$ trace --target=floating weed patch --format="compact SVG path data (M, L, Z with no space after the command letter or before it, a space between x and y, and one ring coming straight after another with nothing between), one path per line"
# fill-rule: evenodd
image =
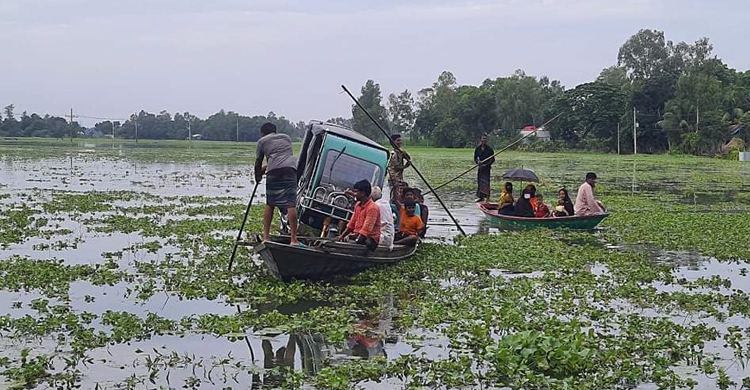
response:
M23 206L16 208L6 208L0 212L0 245L5 246L11 244L23 242L26 238L36 236L40 234L40 228L46 226L48 221L46 218L38 218L34 216L39 212L23 204Z
M748 375L750 299L744 285L747 272L720 262L698 276L685 277L676 263L660 258L670 249L669 257L682 258L690 250L690 267L701 270L702 255L745 260L749 205L743 171L733 162L665 156L605 156L586 154L503 154L495 171L522 165L535 171L543 181L537 188L552 195L562 184L572 189L593 165L602 179L597 193L613 213L596 232L523 231L455 239L455 244L426 244L407 262L323 282L282 282L268 276L247 248L240 248L232 273L227 271L229 254L245 208L247 184L255 146L227 144L143 143L148 147L112 149L97 141L85 158L77 157L78 147L54 141L54 151L27 145L4 155L35 169L33 158L56 154L74 157L40 166L26 181L46 189L13 189L0 212L0 244L12 245L0 262L0 291L11 297L10 312L0 315L0 334L13 345L0 351L0 371L11 388L41 388L246 388L265 381L265 387L340 389L391 388L625 389L649 384L661 388L741 388ZM409 152L420 165L431 164L429 179L437 185L465 169L470 151L415 148ZM187 342L199 349L245 347L243 358L223 350L218 360L182 351ZM469 176L447 187L446 192L469 193L475 183ZM259 233L262 207L253 206L247 232ZM125 176L123 190L91 191L87 188L110 188L116 175ZM285 363L296 347L295 356L306 356L300 372ZM115 172L79 168L105 159ZM95 374L114 368L123 374L116 379L102 379ZM79 192L49 189L56 186L89 186ZM226 168L197 165L193 161L236 164ZM235 382L214 382L220 370ZM151 161L186 161L184 165L158 165ZM31 249L22 245L29 238L40 240ZM65 260L47 259L50 250ZM340 347L346 356L330 354Z
M61 260L38 260L14 256L8 259L0 261L0 287L5 290L18 291L39 291L49 297L67 298L70 283L81 280L87 280L96 285L112 285L122 280L126 275L116 270L116 266L65 265Z
M614 197L608 200L616 207L620 206L618 211L604 221L603 225L609 228L607 240L611 242L624 241L628 243L651 244L664 249L695 250L704 255L724 260L750 260L746 238L750 236L750 209L747 205L729 204L731 212L726 211L726 205L697 208L677 203L667 203L656 200L646 200L630 197Z

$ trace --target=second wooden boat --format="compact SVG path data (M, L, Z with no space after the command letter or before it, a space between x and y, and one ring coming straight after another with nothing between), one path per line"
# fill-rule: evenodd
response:
M481 203L477 206L490 220L494 225L501 228L511 229L547 228L554 229L565 228L579 230L589 230L593 229L605 218L610 214L607 213L582 216L551 217L547 218L538 218L522 217L499 214L497 210L488 209Z

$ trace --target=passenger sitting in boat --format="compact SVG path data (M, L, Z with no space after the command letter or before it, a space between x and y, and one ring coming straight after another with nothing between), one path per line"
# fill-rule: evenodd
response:
M402 205L399 201L397 204L400 214L400 219L399 232L396 234L394 244L401 245L414 246L418 243L420 235L424 229L424 225L419 215L415 214L415 208L416 204L413 199L407 199Z
M567 189L563 187L558 191L558 195L560 200L564 201L564 208L568 216L573 216L574 214L574 207L573 203L570 198Z
M420 204L416 202L416 196L415 189L406 187L400 191L401 196L397 195L392 200L392 210L395 215L395 226L400 226L400 212L396 202L404 203L405 201L410 199L415 201L416 206L415 211L416 215L420 216L422 215L421 208Z
M521 196L516 203L513 215L521 217L535 217L534 209L531 203L531 199L536 195L535 191L535 187L532 185L527 185L522 191Z
M513 187L511 182L506 182L498 202L498 213L505 215L513 215L515 209L514 205L514 201L512 193L513 191Z
M379 244L387 247L392 250L393 244L395 234L393 213L391 207L387 201L382 198L382 190L377 185L372 188L371 198L379 208L380 212L381 233Z
M498 203L485 203L484 206L486 209L493 210L498 210L498 214L507 215L514 215L514 199L512 193L513 187L511 182L506 182L502 190Z
M532 204L534 209L535 217L540 218L544 218L550 216L550 211L547 205L544 203L542 194L538 194L534 197L534 201Z
M570 215L566 209L565 202L563 199L559 199L556 207L554 213L553 213L555 217L561 217L570 216Z
M354 213L345 230L337 239L339 241L346 241L364 245L371 251L376 250L380 240L380 234L381 226L380 221L381 215L379 207L370 198L372 189L368 180L362 180L354 184L354 189L346 192L355 198L357 202L354 208Z
M605 209L602 203L596 200L594 197L595 182L597 177L595 173L589 172L586 176L586 180L579 188L576 197L575 207L574 207L576 215L590 215L603 213Z
M416 204L420 209L420 217L425 227L420 235L421 239L425 237L428 226L429 210L428 206L424 202L424 197L421 192L421 190L415 188L413 190L415 197Z

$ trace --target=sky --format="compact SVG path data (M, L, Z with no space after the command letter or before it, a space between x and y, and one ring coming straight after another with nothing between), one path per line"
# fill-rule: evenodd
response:
M70 111L86 116L124 118L135 112L188 111L203 118L222 109L248 115L264 115L270 111L296 122L351 115L351 100L340 91L342 83L357 93L369 78L380 84L383 95L408 89L413 93L432 84L444 69L453 72L459 84L479 84L486 79L511 75L518 68L529 74L560 80L567 89L594 79L603 68L616 64L618 49L629 37L645 27L664 31L668 40L693 42L702 37L709 37L715 53L734 69L750 70L750 23L750 0L475 0L259 0L255 1L225 0L0 0L0 107L13 103L17 110L62 116ZM89 127L96 120L79 120Z

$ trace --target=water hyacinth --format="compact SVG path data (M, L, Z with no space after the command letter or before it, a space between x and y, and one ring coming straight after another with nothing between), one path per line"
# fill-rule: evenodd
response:
M680 388L749 388L750 294L746 261L750 225L746 168L736 162L673 156L606 156L590 154L502 154L497 165L509 168L522 165L537 173L548 202L560 186L573 189L593 166L601 179L596 192L613 213L595 232L535 230L503 233L485 224L471 201L473 179L460 180L446 187L444 197L472 236L459 239L432 199L429 238L410 261L326 281L282 282L267 275L261 263L244 247L232 272L227 271L230 250L249 195L254 145L227 143L195 144L189 149L179 142L148 142L122 153L98 145L84 154L77 144L47 140L0 144L6 163L0 170L0 259L0 344L0 388L245 388L256 386L291 388L502 388L527 389ZM463 171L469 151L415 148L409 152L435 185ZM260 232L261 206L253 206L247 231ZM406 171L409 183L419 182ZM493 190L502 183L495 177Z

